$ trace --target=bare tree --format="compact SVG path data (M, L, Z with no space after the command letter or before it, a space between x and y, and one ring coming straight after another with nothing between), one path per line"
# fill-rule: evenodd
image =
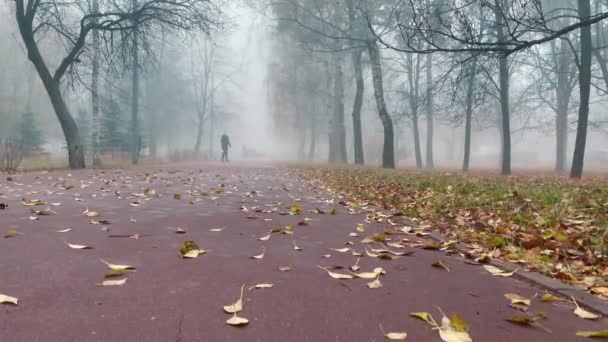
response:
M56 0L15 0L15 14L21 36L30 60L36 69L50 99L65 136L68 148L69 167L74 168L85 168L84 153L77 126L68 108L61 92L61 84L68 72L76 72L76 67L85 49L88 35L95 30L105 33L102 37L111 46L114 38L129 36L135 30L149 30L156 26L171 29L192 30L197 29L208 30L220 24L218 3L205 0L177 0L173 1L149 0L134 8L131 4L120 1L112 1L104 13L88 13L79 2L67 2ZM47 33L54 33L65 42L66 53L53 74L50 70L47 59L39 46L41 39L49 39Z

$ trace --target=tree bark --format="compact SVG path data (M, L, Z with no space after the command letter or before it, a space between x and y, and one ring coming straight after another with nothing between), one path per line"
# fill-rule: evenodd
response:
M341 53L334 53L333 57L334 61L334 119L333 119L335 139L335 161L339 163L347 163L346 135L345 124L344 90L344 76L342 66L343 59Z
M473 99L475 82L476 64L475 66L476 61L474 59L470 62L473 64L469 67L468 81L467 86L466 98L465 121L465 137L464 148L463 171L466 172L469 170L470 165L471 143L471 131L472 121L473 103Z
M571 56L569 52L570 47L566 40L562 40L559 55L557 69L557 81L556 96L557 100L556 125L556 160L555 171L562 172L566 170L567 147L568 137L568 113L571 94L570 79L570 70Z
M374 40L368 42L368 50L370 58L375 97L380 118L383 125L384 133L382 164L384 168L395 168L394 143L394 138L393 123L391 118L388 114L384 97L382 73L379 50L378 51L377 42Z
M93 158L92 157L94 167L100 167L101 158L98 158L99 150L100 124L100 101L99 92L100 52L100 36L98 30L93 30L92 33L93 46L92 67L91 94L92 118L91 147ZM94 14L99 13L99 0L92 0L92 13Z
M408 79L409 85L409 96L411 111L413 128L415 156L417 168L422 168L422 159L420 142L419 123L418 117L419 111L419 91L420 69L420 60L418 55L417 58L415 68L413 61L412 54L407 54L407 60L409 75Z
M133 25L137 28L133 31L132 64L133 69L132 80L132 95L131 128L131 160L133 164L138 164L140 155L141 139L139 125L139 91L140 93L139 84L139 44L137 27L138 23L136 21ZM134 9L138 9L138 0L132 0Z
M584 158L586 143L589 109L589 103L591 83L591 66L592 52L591 27L587 25L580 28L580 64L579 79L580 101L577 130L574 153L571 171L571 178L581 178L583 173ZM580 20L590 17L590 0L578 0L578 11Z
M426 168L434 168L433 147L433 136L434 132L433 117L433 111L434 101L432 92L433 90L432 54L427 54L426 59L426 70L427 92L427 108L426 115L427 125L426 148Z
M356 89L352 113L353 125L354 149L354 154L355 164L364 164L364 159L363 140L362 131L361 114L363 102L364 88L364 81L361 60L362 51L361 50L353 52L353 60L356 82Z
M362 64L361 60L363 51L362 49L354 49L352 52L352 61L356 83L356 87L353 107L352 112L353 128L354 150L354 160L355 164L364 164L364 157L361 115L364 92L364 84ZM357 36L357 26L355 15L355 10L353 0L347 0L346 2L348 10L349 26L350 33L353 37Z
M509 78L508 57L506 53L501 53L499 57L499 72L500 94L501 116L502 138L501 174L506 175L511 174L511 146L510 123L509 92ZM497 38L499 42L503 42L505 40L503 10L502 0L496 0L495 4L496 28Z
M79 134L78 128L63 98L60 88L60 80L52 76L40 52L33 33L33 16L25 16L25 10L23 5L23 1L16 1L16 18L24 44L28 53L28 57L34 66L44 86L60 124L65 137L68 150L68 160L70 169L78 169L85 168L85 162L84 153Z

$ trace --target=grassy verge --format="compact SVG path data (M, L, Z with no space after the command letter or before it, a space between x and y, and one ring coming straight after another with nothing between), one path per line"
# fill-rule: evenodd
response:
M608 279L608 182L600 180L570 181L558 178L508 177L488 177L436 172L415 172L366 168L312 168L300 168L305 177L319 181L354 204L371 204L386 211L403 214L405 219L412 219L420 225L439 231L460 242L479 245L495 256L524 264L533 269L562 280L596 285Z

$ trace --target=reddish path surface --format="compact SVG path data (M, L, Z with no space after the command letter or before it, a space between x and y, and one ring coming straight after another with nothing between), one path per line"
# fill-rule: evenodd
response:
M416 249L413 256L391 261L363 257L359 264L364 272L381 265L388 273L381 278L384 288L369 290L366 279L334 280L316 265L353 265L357 257L328 250L343 247L354 227L364 219L363 215L351 215L340 205L336 215L309 214L309 209L330 207L315 193L277 168L229 167L203 165L184 170L163 168L116 171L40 172L14 176L12 182L0 181L0 202L8 204L9 208L0 211L0 230L14 229L24 234L0 240L0 293L20 298L19 306L0 304L0 342L106 341L181 342L202 341L384 341L378 326L381 322L387 331L408 331L408 341L442 341L427 323L407 316L412 311L428 311L440 320L436 305L448 313L458 312L470 324L473 341L580 341L585 339L574 335L579 330L600 330L608 327L608 320L588 321L575 316L570 308L534 300L530 311L543 310L549 318L541 322L552 334L539 328L518 326L504 320L508 316L522 313L507 306L503 293L517 293L526 296L542 293L542 289L515 279L494 277L481 268L463 263L461 257L445 255L441 252ZM228 327L222 307L236 301L242 283L252 286L258 283L274 283L273 288L245 292L244 316L250 320L249 326L241 328ZM99 259L137 267L124 286L108 287L96 286L108 269ZM31 210L20 202L23 198L62 203L52 209L58 213L34 221L28 219ZM297 216L262 213L259 219L247 219L240 206L285 210L299 198L303 213ZM176 253L184 240L192 240L211 252L191 260L180 259ZM309 226L296 226L294 235L274 234L269 242L257 241L273 227L296 223L304 217L312 218ZM90 219L82 214L86 206L100 213L99 219L110 220L109 232L89 223ZM153 188L157 194L139 207L129 206L145 188ZM430 267L434 260L443 260L453 270L449 272ZM95 246L90 250L71 250L65 242ZM110 234L143 234L142 238L109 238ZM249 257L261 253L263 245L267 248L264 260L254 260ZM366 224L366 233L384 229L381 225ZM176 235L171 227L184 227L188 234ZM210 197L191 196L198 190L210 192ZM220 194L212 193L222 182L227 192ZM283 273L277 269L286 264L294 269ZM226 227L222 232L210 232L213 227ZM292 239L304 250L293 250ZM182 195L181 201L172 198L177 192ZM72 228L68 233L55 232L64 228ZM257 191L257 196L247 197L249 191ZM70 191L61 187L75 185Z

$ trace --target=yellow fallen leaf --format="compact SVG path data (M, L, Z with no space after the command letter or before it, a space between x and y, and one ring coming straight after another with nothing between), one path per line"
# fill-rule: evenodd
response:
M549 302L558 300L558 298L553 295L549 293L544 293L541 297L541 301L544 302Z
M16 230L12 229L9 230L5 233L4 238L8 238L16 236L18 234Z
M0 294L0 304L5 303L5 304L9 304L18 305L18 298L2 294Z
M226 323L230 325L239 327L240 326L244 326L248 324L249 322L247 318L237 316L236 313L235 313L233 317L227 320Z
M413 312L409 314L409 315L413 317L418 318L425 321L430 322L431 318L432 317L430 313L426 312Z
M405 332L392 332L386 333L383 328L381 324L380 323L380 328L382 332L382 333L387 339L392 340L405 340L407 337L407 333Z
M363 224L359 224L356 226L356 230L360 232L364 232L365 230L365 226Z
M135 267L128 265L122 265L112 264L102 259L100 259L102 263L106 264L111 270L135 270Z
M265 255L266 248L264 246L263 248L263 252L261 254L252 256L251 258L259 260L263 259Z
M597 315L585 310L580 307L576 306L578 307L574 310L574 314L582 318L587 319L594 320L599 318L600 316Z
M263 284L258 284L249 288L248 290L259 289L272 288L274 285L270 283L261 283Z
M85 216L90 217L95 217L99 216L99 213L94 211L86 211L85 214Z
M230 305L226 306L223 307L226 313L235 314L238 312L242 311L243 307L243 293L244 287L244 283L241 288L240 296L238 300L234 303Z
M86 249L93 249L93 247L85 245L73 244L67 243L68 246L73 249L83 250Z
M441 339L445 342L472 342L472 339L467 331L460 331L456 329L453 325L450 319L444 316L442 319L442 324L439 330L439 334Z
M258 238L259 241L266 241L270 240L271 236L271 234Z
M200 248L194 241L188 240L181 244L179 251L179 255L184 258L188 253L194 250L196 251L200 250ZM196 256L198 256L199 252L195 252Z
M183 258L197 258L199 255L207 253L209 251L202 249L194 249L187 252L187 253L183 255Z
M328 269L321 266L317 266L320 268L326 271L331 278L338 279L353 279L354 277L353 275L347 274L338 273L329 271Z
M44 205L47 203L38 199L26 200L24 199L22 203L27 206L37 206Z
M112 280L104 280L103 282L96 284L99 286L120 286L124 285L127 281L127 278L122 278L124 279Z
M587 337L608 337L608 329L604 329L606 330L596 331L579 331L575 334L578 336Z
M373 279L377 277L380 273L374 272L363 272L361 273L353 273L354 276L358 278L367 279Z

